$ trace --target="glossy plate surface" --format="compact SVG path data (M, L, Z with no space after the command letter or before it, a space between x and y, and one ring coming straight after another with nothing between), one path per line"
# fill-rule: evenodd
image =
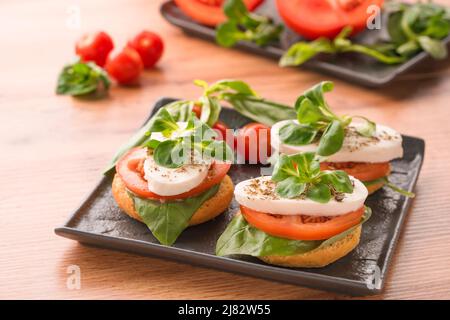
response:
M267 265L256 258L248 257L218 257L214 255L216 241L238 208L237 202L233 201L229 209L216 219L195 227L187 228L172 247L160 245L144 224L130 218L121 211L116 204L111 193L112 175L101 178L97 186L63 226L55 229L56 234L88 244L147 255L158 256L165 259L174 259L186 263L201 265L247 275L354 295L376 294L382 290L389 265L402 227L412 200L404 197L385 188L370 196L366 204L372 208L373 214L369 221L364 224L360 245L344 258L324 268L316 269L291 269ZM404 136L403 145L405 153L404 158L393 162L392 181L403 188L412 191L415 185L424 157L424 140L417 138ZM233 165L229 173L235 184L241 181L260 175L260 165ZM238 128L250 121L232 109L222 109L221 119L231 127ZM156 103L151 114L175 99L163 98Z

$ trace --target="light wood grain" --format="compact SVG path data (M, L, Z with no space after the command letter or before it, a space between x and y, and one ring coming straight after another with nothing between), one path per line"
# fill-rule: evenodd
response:
M347 298L335 294L151 258L84 246L72 241L54 236L53 228L62 224L100 177L101 170L116 149L142 122L149 112L153 102L160 96L195 98L200 91L191 84L194 77L212 81L222 78L240 78L252 84L257 91L270 98L289 103L304 89L328 77L303 70L280 69L273 61L237 51L220 49L214 45L187 36L164 21L159 14L160 1L139 0L93 1L1 1L0 14L2 52L0 62L0 169L0 298L138 298L173 299L218 298L273 299ZM329 95L330 103L340 112L358 113L396 128L403 133L423 137L426 141L426 158L416 191L417 195L396 250L385 293L372 298L450 298L450 199L449 140L450 62L430 63L384 89L372 90L359 87L334 79L337 88ZM164 38L167 50L157 70L146 71L140 88L113 88L108 100L88 101L53 95L56 78L61 66L72 59L74 41L84 31L103 29L113 35L117 47L121 47L129 37L144 28L158 31ZM67 267L73 264L81 267L82 290L67 290ZM82 24L80 31L66 28L67 8L77 3L81 11Z

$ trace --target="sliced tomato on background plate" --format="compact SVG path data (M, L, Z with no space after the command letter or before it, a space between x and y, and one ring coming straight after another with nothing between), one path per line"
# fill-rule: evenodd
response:
M257 211L241 206L241 212L248 223L257 228L273 236L295 240L325 240L346 230L360 223L365 210L363 206L358 210L342 215L334 217L317 222L307 222L307 216L293 215L273 215Z
M222 6L225 0L175 0L175 2L182 12L193 20L199 23L209 26L215 26L221 23L226 21L226 17L223 12ZM251 11L255 9L263 0L243 0L247 8Z
M333 38L346 26L351 26L353 29L353 34L360 32L366 27L367 21L373 13L367 10L371 5L375 5L381 8L384 0L276 0L278 11L283 20L289 27L302 36L311 40L321 37Z
M346 172L357 179L363 181L370 181L384 177L390 174L391 167L389 162L375 163L357 163L353 162L349 163L330 163L324 162L320 165L322 170L342 170Z
M139 196L145 198L149 198L157 200L168 200L183 199L195 196L207 190L221 182L231 167L231 163L213 163L207 176L201 184L187 192L178 195L170 196L162 196L148 190L148 184L139 169L139 167L143 160L147 157L147 153L146 149L137 147L130 150L119 160L116 166L116 172L124 182L128 189Z

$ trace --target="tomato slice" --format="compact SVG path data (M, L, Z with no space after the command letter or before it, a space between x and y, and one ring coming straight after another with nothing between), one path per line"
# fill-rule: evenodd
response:
M241 212L248 223L257 228L271 235L294 240L325 240L346 230L360 223L362 217L364 213L364 206L357 210L346 214L334 217L314 217L302 215L273 215L257 211L241 206Z
M333 38L346 26L352 26L354 35L366 27L366 23L373 13L370 11L367 13L368 6L375 5L381 8L384 0L277 0L276 2L280 16L289 27L304 37L311 40L321 37Z
M180 8L182 12L195 21L208 26L215 26L227 20L223 12L222 7L224 0L175 0L176 5ZM245 4L250 11L254 10L263 0L243 0Z
M346 172L350 175L361 181L370 181L384 177L390 174L391 167L389 162L375 163L368 163L348 162L340 163L322 162L321 165L321 170L342 170Z
M119 160L116 166L116 170L128 189L139 196L145 198L150 198L160 200L168 200L183 199L197 195L207 190L217 184L221 182L229 170L231 165L230 163L213 163L211 167L208 175L202 183L196 187L182 194L171 196L162 196L148 190L148 182L144 179L140 169L139 168L147 155L146 149L137 147L130 150Z

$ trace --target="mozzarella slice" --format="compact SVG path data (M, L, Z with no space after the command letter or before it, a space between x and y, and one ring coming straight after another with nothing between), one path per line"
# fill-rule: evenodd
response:
M152 192L162 196L171 196L178 195L191 190L203 182L203 180L207 177L210 166L208 163L194 164L186 164L179 168L168 168L157 165L152 156L149 156L144 162L144 177L148 184L148 189Z
M361 162L372 163L387 162L403 156L402 139L401 135L393 129L383 125L377 124L376 132L373 137L365 137L358 134L355 130L365 124L357 122L349 125L346 130L346 134L343 145L340 151L328 157L326 161L333 162ZM297 146L281 143L279 136L279 130L286 124L293 121L298 123L298 120L285 120L275 124L271 130L271 144L273 148L284 154L293 154L303 152L315 152L318 147L318 143Z
M266 213L282 215L293 215L328 216L336 216L345 214L356 210L362 207L368 195L367 189L362 182L350 176L350 178L354 184L354 188L353 193L345 195L342 201L331 200L325 204L317 202L307 198L303 199L297 198L289 199L276 196L275 189L276 184L271 180L271 176L264 176L258 178L246 180L236 185L234 194L236 199L239 204L254 210Z

